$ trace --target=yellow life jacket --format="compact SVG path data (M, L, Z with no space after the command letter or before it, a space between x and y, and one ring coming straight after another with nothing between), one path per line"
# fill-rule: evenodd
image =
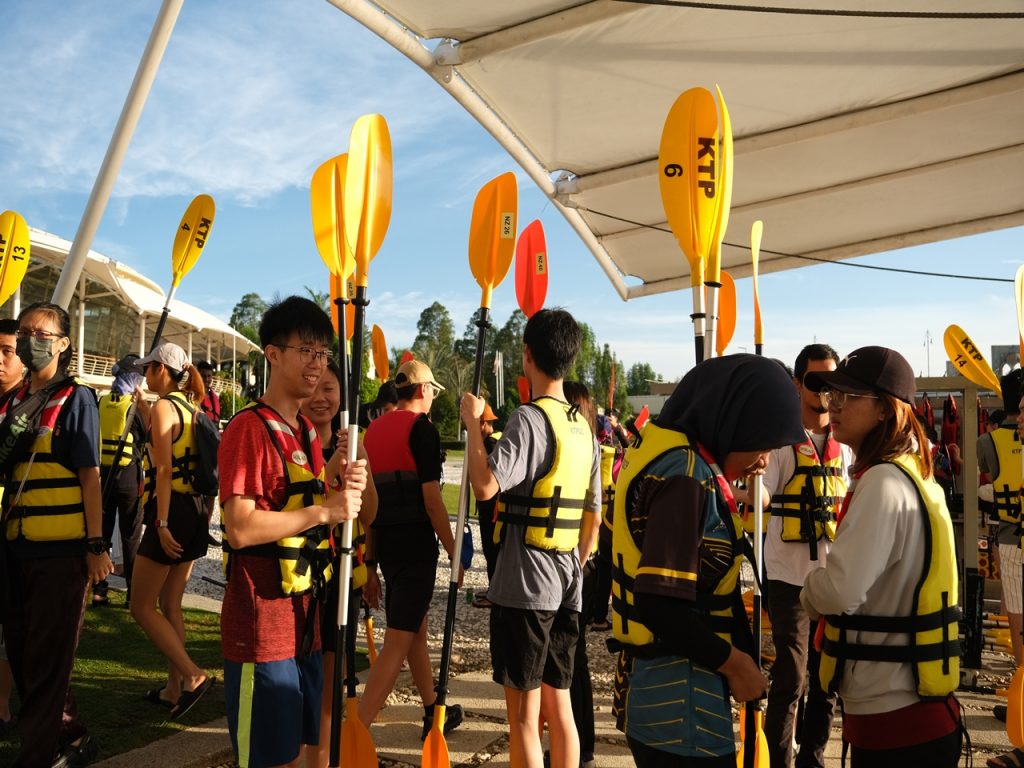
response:
M132 396L109 393L99 398L100 466L109 468L113 463L121 435L125 433L125 442L121 457L118 463L118 467L126 467L133 463L137 458L132 430L125 431L127 416L133 402Z
M958 622L962 615L958 607L958 573L952 526L942 489L933 479L924 480L915 457L904 455L890 462L901 469L913 483L919 495L923 523L927 528L922 574L914 589L913 614L908 616L874 616L862 614L827 616L819 672L821 685L828 692L838 692L846 661L866 661L912 664L918 695L923 699L943 699L960 685L960 648ZM906 645L887 645L848 639L849 632L875 632L906 638Z
M263 403L258 403L251 408L239 413L251 411L257 415L266 428L282 462L285 484L285 501L279 511L283 513L314 505L322 505L326 499L325 468L315 428L305 416L298 415L301 428L301 439L274 409ZM298 534L280 539L276 542L240 548L231 548L226 534L223 540L223 559L225 576L230 579L230 555L234 552L278 559L281 577L281 593L285 596L299 595L312 591L317 595L332 577L330 530L328 525L317 525Z
M86 538L85 515L82 490L77 472L59 463L52 453L52 438L64 405L73 394L76 387L85 385L69 380L67 384L54 392L40 414L38 433L31 446L31 453L15 466L5 494L6 503L12 505L6 512L6 537L10 541L20 538L36 542L74 541ZM8 402L20 401L27 393L27 384L16 399Z
M501 438L503 433L499 431L494 431L490 436L493 440L497 441Z
M590 488L590 481L594 447L593 433L576 408L554 398L545 396L522 406L536 408L544 415L553 456L550 466L539 473L529 494L524 496L503 492L499 493L494 539L497 544L504 539L506 526L522 527L525 545L544 550L566 552L574 550L578 543L586 491Z
M1000 521L1021 525L1021 508L1020 491L1022 483L1021 452L1021 443L1014 428L1010 427L999 427L991 433L999 463L999 472L993 480L993 507Z
M634 586L640 567L643 530L631 530L646 518L630 514L637 501L640 482L649 478L656 481L675 476L689 476L700 482L707 493L713 497L717 515L708 515L705 521L703 550L717 560L731 557L731 564L711 589L701 587L696 604L705 612L705 620L714 633L730 642L742 558L740 522L729 510L716 481L717 468L706 463L684 433L660 427L649 421L643 427L639 440L627 449L617 480L614 504L612 546L612 627L615 640L632 649L655 655L675 655L670 648L662 648L650 629L635 617ZM697 573L684 575L699 583Z
M833 439L830 430L826 434L823 455L819 454L811 438L792 447L795 461L795 470L781 492L772 496L771 503L772 515L783 518L781 539L786 542L803 542L810 544L812 560L817 560L817 541L824 536L829 541L835 541L836 515L846 492L846 483L843 477L843 456L840 444Z
M187 396L181 392L171 392L160 399L170 402L178 416L180 425L179 434L173 441L171 447L171 463L172 467L171 486L172 492L196 496L191 484L192 471L199 457L192 424L194 408L188 401ZM147 451L144 460L145 481L142 497L143 507L156 496L156 469L149 451Z

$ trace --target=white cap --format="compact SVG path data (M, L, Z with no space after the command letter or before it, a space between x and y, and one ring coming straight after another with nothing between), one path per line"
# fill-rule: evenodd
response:
M185 351L179 346L173 343L164 341L159 344L159 345L137 363L140 368L149 363L156 362L162 363L169 368L179 372L184 370L190 363Z

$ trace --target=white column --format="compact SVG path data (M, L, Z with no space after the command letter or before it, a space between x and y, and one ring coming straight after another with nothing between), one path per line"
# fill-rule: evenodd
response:
M15 291L13 298L13 318L17 319L20 314L21 308L21 285L19 284Z
M85 332L84 328L85 318L85 302L86 278L84 272L80 275L79 282L79 289L78 294L79 298L77 354L78 366L78 376L84 376L84 346Z
M71 248L53 294L52 301L65 308L69 306L74 290L74 286L85 265L86 259L125 155L184 0L164 0L155 22L126 99Z
M236 338L233 333L232 337L232 379L233 385L236 381ZM235 394L233 386L233 395Z
M145 315L140 313L139 318L139 342L138 353L140 358L146 356L146 320Z
M187 343L187 354L189 361L193 360L193 332L191 328L188 330Z
M212 363L212 343L211 336L207 335L206 360Z

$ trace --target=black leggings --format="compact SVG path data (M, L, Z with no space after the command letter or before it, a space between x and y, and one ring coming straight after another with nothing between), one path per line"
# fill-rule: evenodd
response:
M656 749L627 736L628 744L633 756L637 768L736 768L736 754L731 754L723 756L691 757L683 756Z

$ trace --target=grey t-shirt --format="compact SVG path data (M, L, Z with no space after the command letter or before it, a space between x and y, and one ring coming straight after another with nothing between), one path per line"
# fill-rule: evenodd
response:
M520 527L508 529L499 551L494 574L490 581L487 596L490 601L505 607L536 610L557 610L563 606L578 613L581 609L581 570L576 552L559 552L536 549L525 545ZM514 411L487 461L502 491L520 495L527 495L542 468L550 464L554 449L550 442L545 416L538 408L523 406ZM599 448L595 440L591 468L590 487L585 496L584 511L599 514L601 501Z

